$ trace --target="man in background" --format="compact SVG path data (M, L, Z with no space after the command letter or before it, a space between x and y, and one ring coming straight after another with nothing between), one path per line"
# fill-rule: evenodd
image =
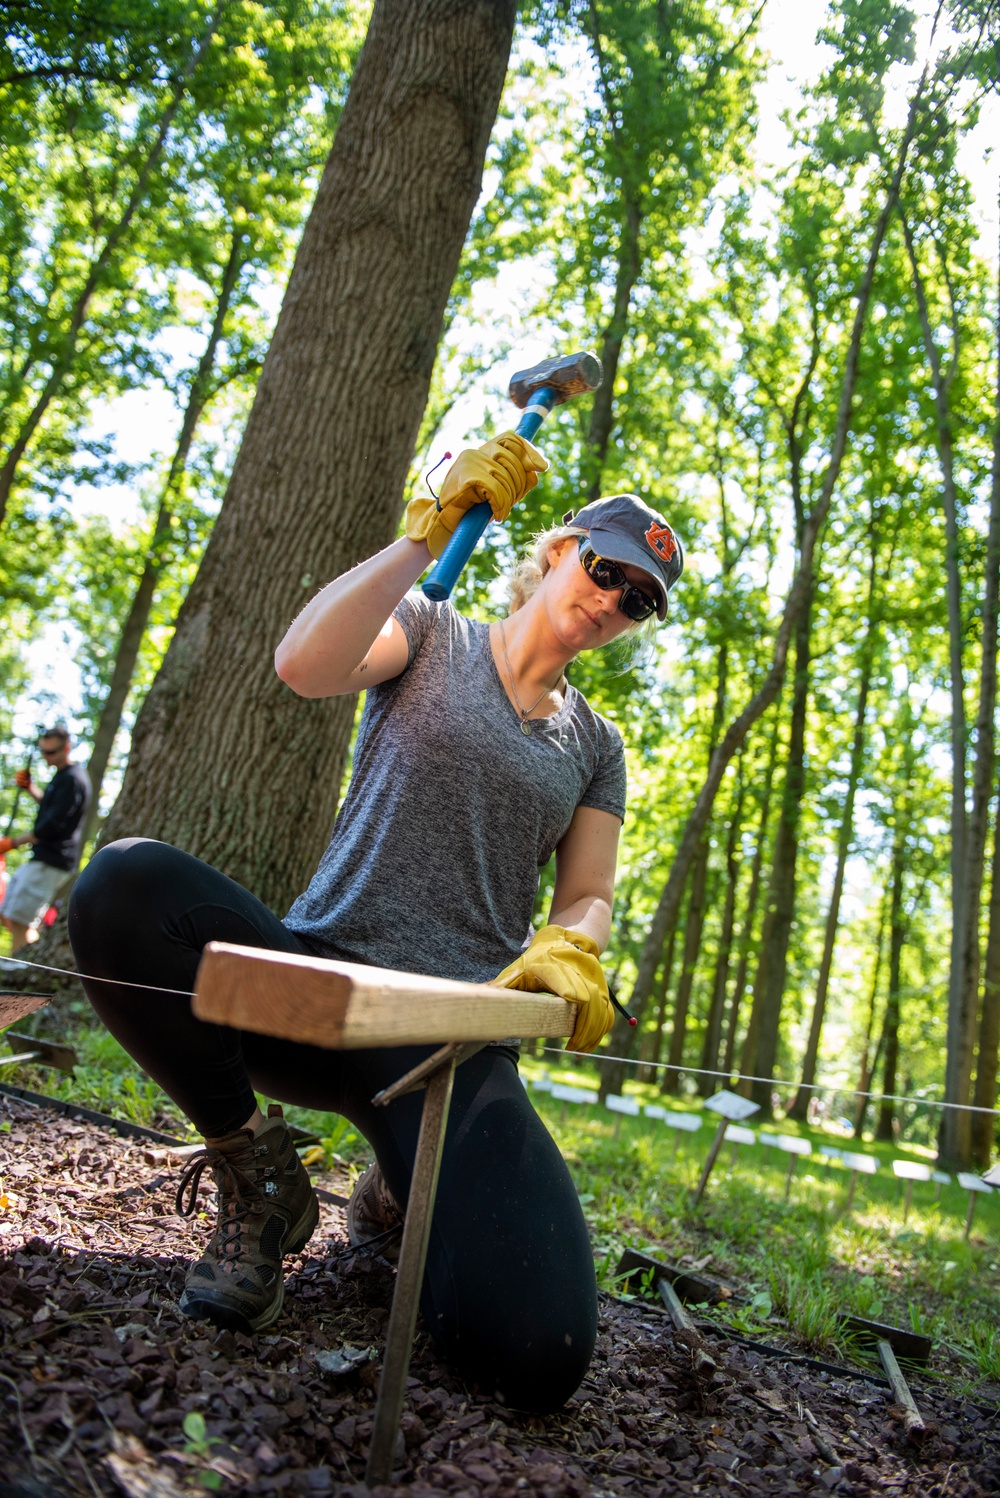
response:
M91 788L85 768L71 761L71 737L62 724L43 732L37 745L48 767L56 771L44 790L34 784L29 769L17 771L15 782L39 804L33 831L16 836L0 838L0 854L30 844L32 855L12 874L0 912L0 919L12 935L13 950L37 938L37 926L59 890L79 863Z

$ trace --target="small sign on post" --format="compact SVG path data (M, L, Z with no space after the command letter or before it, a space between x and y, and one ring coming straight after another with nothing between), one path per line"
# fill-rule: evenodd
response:
M561 1084L552 1084L550 1088L550 1094L553 1100L560 1103L560 1119L564 1119L567 1104L581 1105L596 1104L598 1100L597 1095L594 1091Z
M728 1124L725 1131L724 1140L732 1144L732 1149L730 1165L731 1171L735 1166L739 1144L754 1145L757 1137L753 1130L737 1124Z
M994 1188L980 1177L968 1172L960 1172L957 1176L958 1185L969 1192L969 1203L964 1236L966 1240L969 1238L975 1209L977 1194L992 1194Z
M646 1106L644 1110L647 1117L655 1118L661 1121L668 1127L674 1129L674 1145L672 1158L676 1160L681 1132L693 1132L699 1129L701 1125L701 1119L699 1115L692 1113L673 1112L655 1104Z
M931 1170L930 1166L917 1162L896 1159L892 1163L893 1173L897 1178L906 1182L904 1198L903 1217L903 1224L906 1224L912 1196L913 1182L918 1180L925 1182L931 1180Z
M947 1173L939 1171L931 1171L931 1179L935 1184L934 1202L939 1202L942 1186L951 1185L951 1176Z
M618 1115L615 1122L614 1137L618 1137L620 1131L622 1115L633 1116L639 1116L641 1109L637 1099L615 1094L608 1094L605 1100L606 1107Z
M877 1158L863 1154L845 1151L841 1154L843 1162L851 1172L851 1179L847 1197L844 1208L845 1212L850 1211L853 1203L858 1174L872 1174L876 1173L878 1166Z
M723 1142L728 1124L747 1118L759 1110L760 1105L730 1091L724 1089L705 1101L706 1108L720 1115L720 1121L705 1161L693 1201L694 1207L700 1203L709 1177Z
M810 1141L794 1135L768 1135L768 1143L789 1155L784 1195L784 1199L788 1201L792 1177L797 1157L811 1155L812 1151ZM762 1141L765 1136L761 1134Z

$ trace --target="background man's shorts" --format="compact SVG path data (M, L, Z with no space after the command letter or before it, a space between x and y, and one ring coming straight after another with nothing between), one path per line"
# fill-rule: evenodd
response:
M0 909L0 916L26 927L37 925L52 902L56 893L69 877L66 870L57 869L36 859L28 859L11 875L6 894Z

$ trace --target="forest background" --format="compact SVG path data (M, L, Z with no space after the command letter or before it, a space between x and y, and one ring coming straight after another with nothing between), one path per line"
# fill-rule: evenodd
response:
M947 1164L989 1163L997 1134L992 1114L934 1109L936 1100L996 1107L1000 1008L1000 856L995 739L1000 500L996 214L983 158L996 122L1000 10L989 0L950 6L851 0L813 9L816 37L782 130L776 129L767 40L780 38L789 7L704 0L567 0L521 7L509 70L405 482L407 495L446 450L510 424L506 376L550 352L592 346L606 365L601 391L562 410L541 435L553 467L543 486L473 559L455 601L481 617L498 608L497 575L531 535L584 496L636 488L664 510L685 540L689 564L666 630L634 659L581 658L572 679L624 731L631 786L608 971L641 1023L612 1033L607 1049L659 1065L665 1091L709 1093L740 1073L762 1107L804 1117L813 1082L845 1089L817 1095L858 1129L938 1147ZM309 706L281 745L270 710L239 721L240 668L221 659L174 714L183 651L166 651L223 503L297 246L355 73L370 8L350 1L138 0L76 6L3 4L7 48L0 58L0 486L3 635L0 641L0 828L31 825L12 778L31 759L37 726L66 717L102 790L90 839L137 830L170 837L233 873L280 911L298 893L326 842L348 759L353 702L322 718ZM275 505L276 524L314 536L316 562L274 606L284 623L327 578L374 546L356 507L335 496L308 515L295 493ZM284 624L255 619L250 597L241 646L264 662ZM168 719L175 739L167 769L146 749ZM387 309L367 305L355 331L376 340ZM872 1116L854 1112L853 1088L888 1095ZM431 225L449 215L442 191L415 207ZM601 1089L620 1090L622 1073L603 1063ZM66 952L56 930L31 955ZM355 437L341 429L345 473ZM324 560L324 533L342 548Z

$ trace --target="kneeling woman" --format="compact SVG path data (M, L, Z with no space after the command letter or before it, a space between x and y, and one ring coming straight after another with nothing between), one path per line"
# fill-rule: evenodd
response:
M236 1031L196 1020L188 1000L203 946L215 940L560 994L580 1006L570 1049L592 1050L614 1017L598 957L609 936L616 848L626 802L621 736L565 679L565 668L580 652L606 645L647 617L663 617L683 559L671 527L633 495L596 501L541 541L514 576L509 616L487 626L409 591L470 504L486 497L500 519L535 482L545 460L520 438L507 434L458 458L435 502L412 502L405 537L329 585L308 604L277 649L277 672L297 694L316 698L367 689L350 786L319 869L283 921L230 879L182 851L152 840L128 839L101 849L76 884L69 913L72 944L90 998L103 1022L206 1136L178 1191L179 1209L190 1214L202 1171L210 1167L219 1189L219 1218L209 1246L188 1274L180 1308L189 1315L247 1331L267 1327L282 1309L282 1255L302 1249L317 1225L317 1201L277 1107L263 1118L253 1093L347 1117L372 1145L377 1163L358 1184L348 1218L354 1242L380 1231L407 1200L422 1103L415 1093L376 1109L371 1098L430 1052L426 1047L337 1052ZM457 1070L421 1305L439 1349L480 1389L518 1408L541 1412L557 1408L575 1391L587 1370L596 1334L596 1279L584 1220L567 1168L520 1084L514 1041L485 1048ZM531 919L539 869L556 850L556 879L549 924L532 938Z

